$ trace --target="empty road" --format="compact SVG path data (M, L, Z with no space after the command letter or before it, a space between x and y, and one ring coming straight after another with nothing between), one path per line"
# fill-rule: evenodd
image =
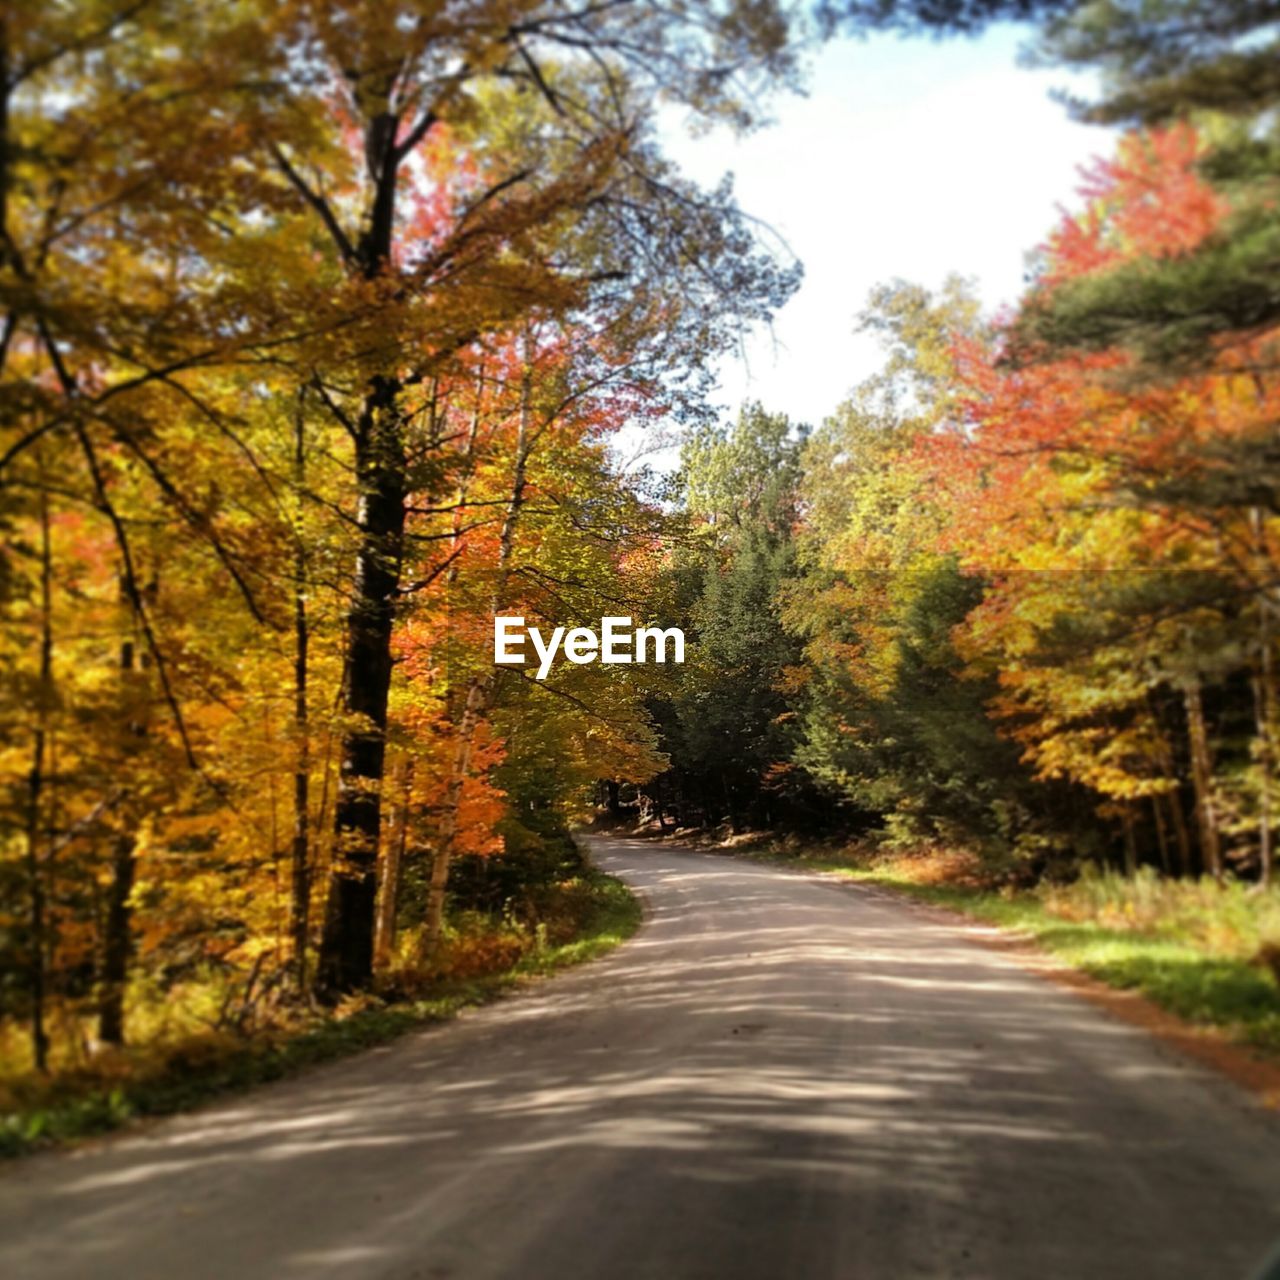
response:
M639 936L608 958L437 1029L76 1153L51 1153L0 1168L0 1275L16 1280L280 1280L352 1277L361 1280L702 1280L1241 1280L1280 1231L1280 1133L1275 1119L1223 1081L954 927L878 893L784 873L764 866L627 840L595 839L596 860L641 890L650 914Z

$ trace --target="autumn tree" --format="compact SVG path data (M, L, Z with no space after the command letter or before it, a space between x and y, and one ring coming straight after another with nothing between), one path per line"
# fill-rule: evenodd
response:
M1235 857L1256 861L1265 879L1272 859L1274 529L1262 459L1274 414L1274 387L1264 360L1273 339L1265 326L1209 338L1191 361L1173 356L1188 337L1178 326L1200 313L1193 298L1169 325L1148 314L1139 325L1112 325L1106 301L1126 278L1168 281L1196 266L1206 246L1231 243L1235 203L1206 174L1207 143L1187 124L1123 139L1116 157L1094 168L1084 211L1066 218L1045 249L1040 272L1015 323L997 346L958 351L964 410L952 431L925 446L952 519L947 544L993 576L993 585L968 622L967 651L985 656L1006 692L997 704L1043 777L1074 778L1103 794L1122 827L1131 866L1136 822L1153 837L1165 867L1176 835L1179 865L1188 866L1181 804L1190 799L1202 867L1218 877L1226 870L1226 829L1256 837L1256 852L1239 846ZM1090 316L1091 340L1061 342L1068 328Z
M655 146L651 114L658 92L702 115L749 126L757 90L792 73L785 23L772 5L684 6L678 15L560 6L285 5L218 10L158 1L6 10L0 49L0 347L6 692L4 776L4 944L37 1059L46 1058L48 1009L97 1012L100 1041L122 1040L129 994L144 978L213 983L226 992L212 1022L237 1025L288 966L303 981L319 892L329 901L318 978L329 994L363 982L370 967L375 853L387 813L380 797L399 629L464 570L487 608L496 589L482 532L519 490L519 359L498 378L498 363L536 330L538 437L525 460L565 520L554 558L568 581L580 571L571 544L622 510L586 490L617 484L573 424L572 401L591 398L595 423L696 411L716 350L788 293L794 274L761 254L727 187L700 193L666 165ZM589 683L554 716L567 793L592 755L640 776L656 757L634 694ZM447 764L471 667L460 667L444 707L446 749L413 785L439 824L441 775L495 801L482 821L501 822L501 789L489 785L510 728L482 723L477 769ZM511 550L525 583L541 567L543 511L515 502L532 540ZM614 526L593 564L593 592L639 544ZM484 438L468 448L468 388L487 381ZM449 559L471 534L470 563Z
M1063 813L1062 795L1036 787L985 711L994 688L991 673L969 671L952 634L984 596L983 574L964 573L943 542L948 525L947 493L913 463L919 445L955 421L961 411L955 354L958 342L984 343L987 329L965 282L952 278L936 293L901 281L877 288L859 319L859 329L877 336L886 355L882 372L865 381L814 434L805 452L800 557L803 572L786 593L783 619L803 644L803 658L788 675L800 735L793 759L842 801L852 820L900 843L943 838L982 851L1005 868L1044 866L1062 835L1049 816Z
M330 10L297 6L279 18L279 51L307 72L284 77L289 94L267 106L252 128L286 184L323 230L351 303L377 307L379 332L373 345L343 346L341 369L327 353L314 375L351 427L364 536L353 585L348 633L349 717L335 822L342 846L329 886L329 912L318 974L323 987L338 991L367 981L371 955L376 848L394 617L404 551L405 509L412 492L431 490L432 459L412 457L411 424L424 405L423 388L468 346L511 323L536 299L539 308L584 311L668 285L711 320L730 300L715 281L734 279L733 304L754 315L779 297L785 280L763 262L729 273L720 263L748 263L754 250L726 192L703 198L664 168L648 135L649 106L658 90L698 111L749 120L739 89L753 68L779 73L787 67L783 26L763 10L689 8L675 25L647 11L571 10L551 3L513 15L484 6L446 17L358 5L339 23ZM474 169L436 176L445 198L423 208L439 222L431 229L410 217L414 196L428 197L415 156L438 145L446 129L478 131L486 111L518 110L521 92L539 107L540 133L509 154L479 146ZM342 164L334 191L316 183L335 158ZM287 129L303 117L328 129L311 137ZM727 77L704 73L726 61L737 70ZM353 377L348 355L358 352L365 371Z

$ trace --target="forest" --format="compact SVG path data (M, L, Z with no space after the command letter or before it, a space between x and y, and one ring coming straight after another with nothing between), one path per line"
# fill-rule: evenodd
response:
M241 1044L406 1007L513 966L547 964L626 910L569 836L593 819L731 836L758 831L903 857L949 859L997 890L1095 893L1119 911L1134 884L1156 912L1229 901L1279 1028L1280 897L1274 883L1280 782L1280 451L1277 95L1268 14L1250 4L973 2L632 4L129 0L21 1L0 15L0 1102L226 1058ZM737 204L731 182L700 189L663 156L655 113L674 105L708 127L767 128L767 98L802 83L804 42L879 29L958 35L1008 17L1027 20L1041 62L1100 68L1103 96L1065 108L1124 130L1029 256L1025 295L1008 313L986 314L968 282L885 281L855 321L882 343L883 365L818 424L792 421L785 405L717 406L716 361L787 303L803 271ZM497 616L521 617L545 634L618 615L686 636L684 664L494 664Z

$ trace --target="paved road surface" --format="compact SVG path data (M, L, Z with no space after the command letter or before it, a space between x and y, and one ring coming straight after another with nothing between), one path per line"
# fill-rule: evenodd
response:
M1240 1280L1280 1228L1280 1133L1275 1122L1231 1087L949 925L880 895L731 860L620 840L596 840L597 859L645 893L651 916L639 936L612 957L446 1026L78 1154L51 1154L0 1169L0 1274L8 1280L307 1280L458 1277L462 1280L1148 1280Z

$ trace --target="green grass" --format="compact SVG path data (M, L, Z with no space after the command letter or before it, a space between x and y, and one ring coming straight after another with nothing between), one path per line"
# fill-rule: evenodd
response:
M639 901L620 880L592 870L585 875L592 898L576 937L566 942L537 948L505 971L462 982L444 984L425 998L362 1009L343 1017L328 1018L279 1040L264 1038L203 1042L171 1055L162 1068L146 1070L111 1087L87 1087L75 1080L52 1082L42 1098L0 1116L0 1156L17 1156L45 1146L67 1143L112 1130L140 1117L164 1115L186 1110L219 1095L286 1077L305 1067L354 1054L456 1015L460 1010L490 1002L528 980L597 958L635 933L643 916Z
M515 977L546 974L562 968L592 960L606 953L634 934L641 923L643 912L639 899L620 879L594 870L587 875L593 891L593 910L577 937L561 944L535 951L523 959L513 972Z
M1222 1029L1233 1039L1272 1056L1280 1056L1280 988L1246 948L1210 946L1200 934L1211 935L1212 929L1194 930L1185 919L1155 917L1140 927L1117 927L1096 919L1065 918L1034 891L996 891L965 886L921 884L889 865L858 866L839 858L767 852L750 854L776 864L830 872L862 884L878 886L1007 930L1074 968L1115 988L1138 992L1158 1006L1192 1024ZM1237 885L1238 892L1223 892L1224 913L1236 910L1248 894ZM1111 884L1141 890L1143 884L1114 877ZM1205 886L1187 886L1203 898ZM1258 912L1268 908L1261 899Z

